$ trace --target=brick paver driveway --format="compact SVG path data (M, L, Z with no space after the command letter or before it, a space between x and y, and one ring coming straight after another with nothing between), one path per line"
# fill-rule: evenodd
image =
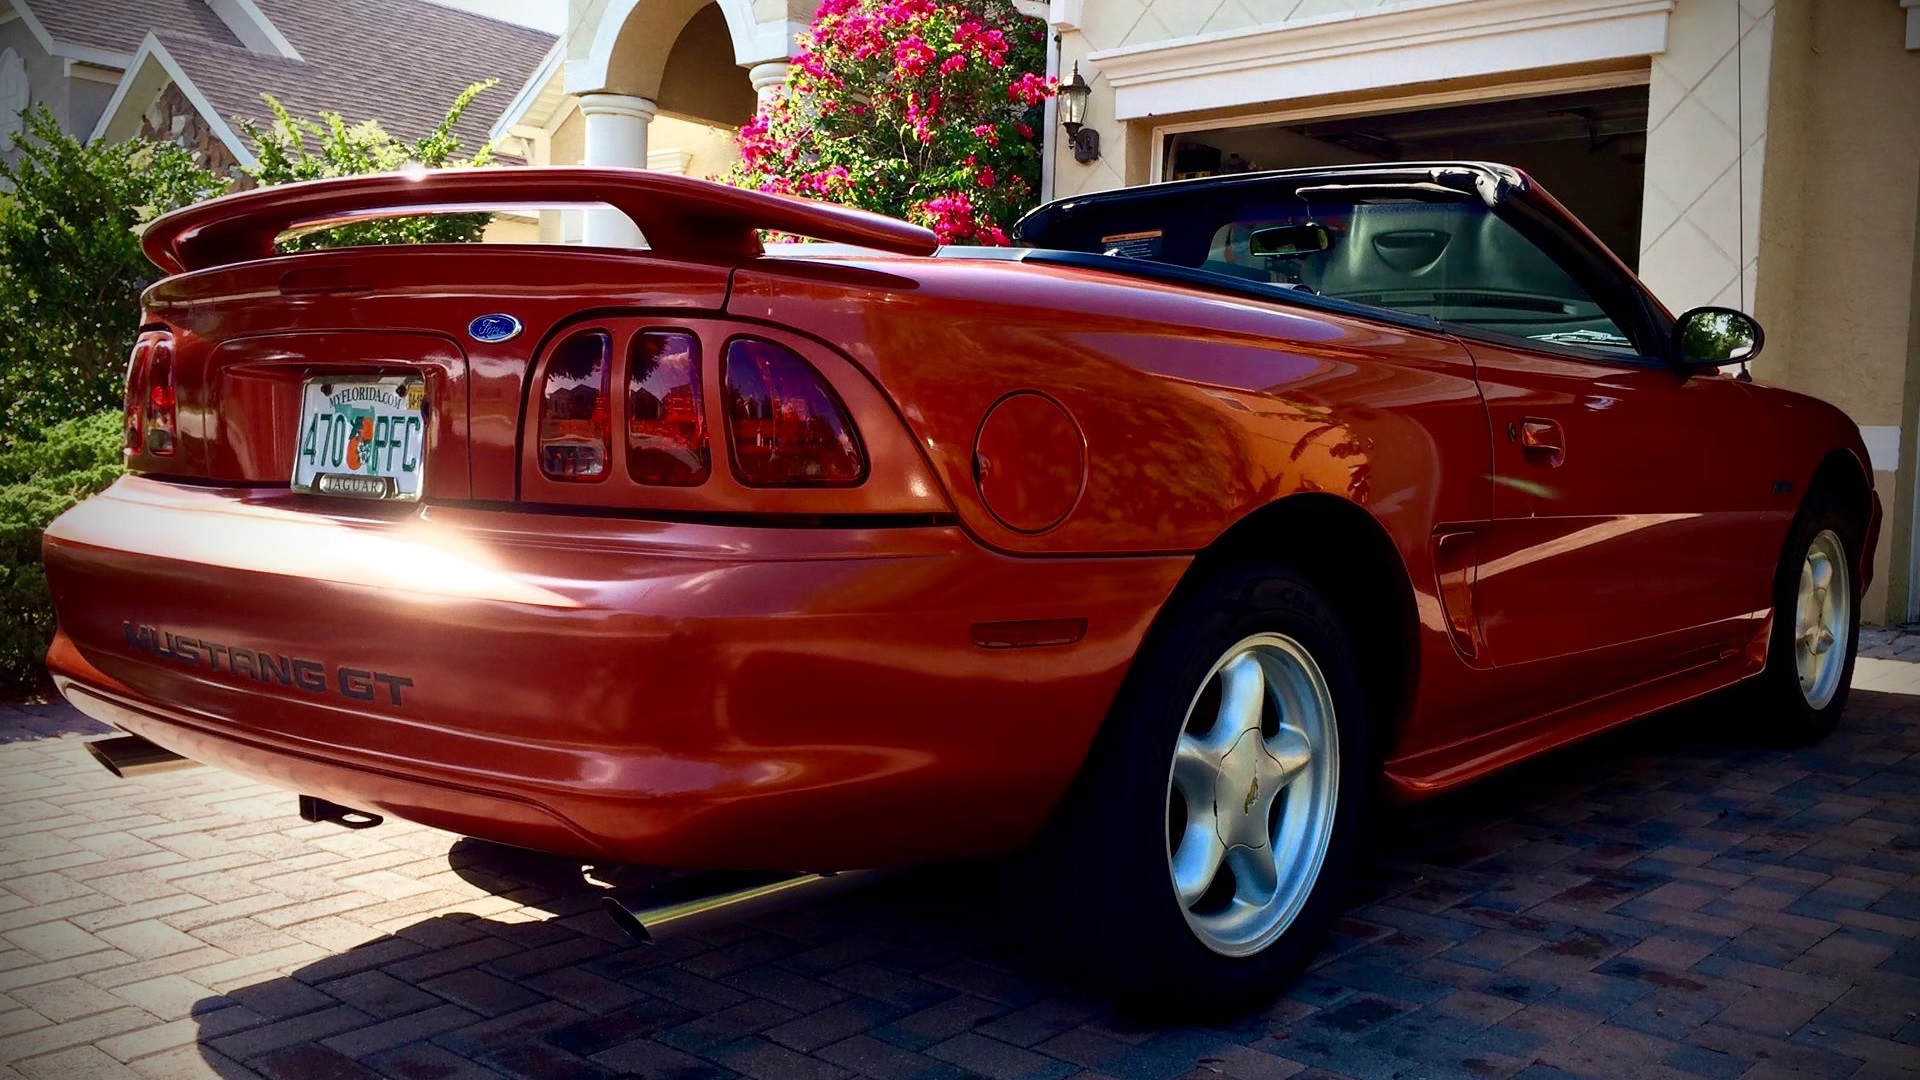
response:
M839 896L643 948L627 945L596 908L601 885L578 871L397 822L362 832L299 821L293 797L204 769L117 782L87 758L75 736L94 727L60 706L0 710L0 1076L72 1080L93 1076L421 1077L991 1076L1720 1077L1920 1076L1920 664L1867 660L1843 732L1817 749L1755 747L1723 702L1665 716L1432 805L1385 814L1376 831L1374 865L1312 973L1266 1013L1221 1028L1159 1027L1115 1015L1041 960L1007 866L909 872ZM1879 638L1880 655L1920 655L1920 639Z

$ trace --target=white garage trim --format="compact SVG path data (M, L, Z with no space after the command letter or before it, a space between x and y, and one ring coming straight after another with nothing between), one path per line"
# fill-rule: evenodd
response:
M1290 22L1094 52L1087 61L1115 90L1115 117L1126 120L1343 93L1653 55L1666 51L1667 22L1675 0L1415 0L1375 11L1338 13Z

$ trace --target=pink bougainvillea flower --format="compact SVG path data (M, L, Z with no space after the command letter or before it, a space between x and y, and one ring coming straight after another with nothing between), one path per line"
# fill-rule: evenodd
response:
M1005 244L1012 223L1028 208L1039 180L1040 147L1034 110L1055 92L1045 75L1045 29L1038 21L1019 15L1011 0L822 0L800 43L784 92L770 96L738 135L740 162L728 175L730 182L769 191L854 205L906 218L931 228L943 243Z

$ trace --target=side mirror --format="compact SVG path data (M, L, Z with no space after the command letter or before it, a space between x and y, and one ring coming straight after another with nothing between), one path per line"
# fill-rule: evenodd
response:
M1744 313L1733 309L1717 307L1697 307L1686 312L1676 321L1674 329L1673 356L1683 366L1720 366L1751 361L1760 351L1764 342L1764 333L1756 320Z
M1248 237L1248 253L1255 257L1301 257L1331 250L1332 242L1331 235L1325 227L1316 223L1299 225L1270 226L1254 230Z

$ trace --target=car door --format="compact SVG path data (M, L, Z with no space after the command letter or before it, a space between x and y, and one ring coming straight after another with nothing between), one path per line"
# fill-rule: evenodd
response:
M1493 517L1480 543L1475 595L1488 663L1513 670L1500 682L1516 707L1536 695L1565 699L1571 689L1586 698L1714 660L1754 636L1768 605L1773 559L1763 522L1770 496L1740 457L1753 405L1741 384L1718 374L1683 376L1662 365L1597 360L1463 336L1474 357L1493 432Z
M1671 322L1625 269L1537 188L1491 205L1477 198L1394 198L1384 189L1352 206L1344 240L1321 265L1320 289L1330 295L1434 318L1470 350L1486 406L1492 450L1490 515L1474 535L1475 665L1489 669L1487 706L1469 727L1492 728L1715 660L1753 634L1767 607L1773 552L1763 550L1768 530L1756 527L1771 493L1745 479L1742 446L1757 436L1746 387L1717 373L1684 375L1663 359Z

